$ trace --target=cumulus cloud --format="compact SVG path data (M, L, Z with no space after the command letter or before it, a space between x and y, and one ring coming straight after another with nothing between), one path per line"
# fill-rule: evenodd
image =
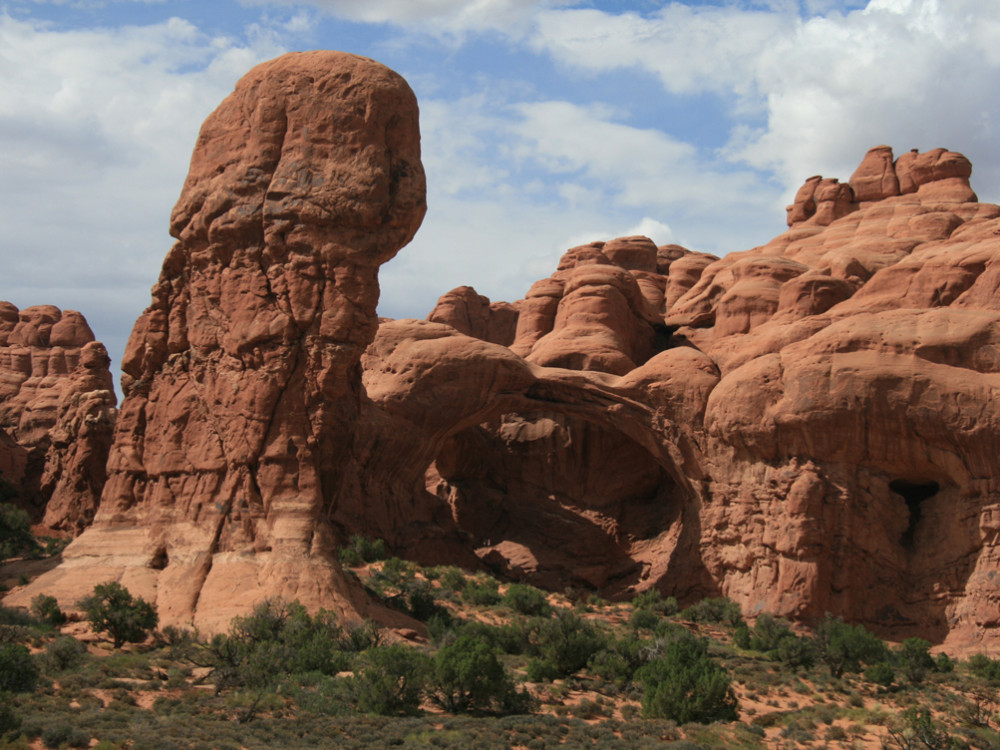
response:
M496 30L506 34L519 35L526 32L532 16L537 9L568 4L568 0L366 0L362 3L355 0L306 0L309 4L338 17L353 21L389 24L439 36ZM241 0L248 5L272 4L274 0ZM284 5L302 5L301 0L278 0Z
M251 66L282 51L262 36L252 45L204 34L187 21L176 19L149 26L63 31L0 14L0 181L0 222L4 227L5 297L21 307L45 303L82 310L117 361L135 317L149 303L149 290L172 240L166 234L170 208L177 197L200 123Z
M666 91L677 93L713 92L728 98L732 136L723 156L775 174L785 186L786 198L805 177L816 172L847 178L868 147L885 142L900 150L944 146L967 153L977 168L974 183L984 196L1000 197L1000 155L995 148L1000 101L991 95L1000 67L1000 5L993 0L872 0L868 3L842 0L808 0L802 3L787 2L690 7L673 2L650 14L610 13L595 9L549 9L539 13L530 44L570 68L593 74L630 68L654 73Z

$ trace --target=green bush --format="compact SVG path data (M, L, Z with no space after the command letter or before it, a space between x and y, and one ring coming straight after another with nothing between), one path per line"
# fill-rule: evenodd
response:
M462 591L462 596L463 600L470 604L480 606L493 606L501 601L497 582L493 579L474 579L468 581Z
M435 657L432 670L430 696L434 702L450 713L483 712L508 713L523 712L531 702L524 699L525 695L516 691L512 680L498 659L492 646L485 640L469 634L461 635L451 644L440 649Z
M929 655L930 642L920 638L908 638L901 644L894 654L896 660L909 682L915 684L922 682L928 671L933 670L935 666L934 658Z
M140 597L133 597L125 587L115 581L96 585L91 595L78 602L77 606L84 611L93 631L98 632L106 631L112 637L114 648L120 648L125 642L138 642L144 640L158 623L158 616L154 606L148 603Z
M546 616L551 612L546 593L535 587L525 584L514 583L510 585L503 597L503 603L521 614L531 616Z
M892 665L887 662L879 662L870 666L865 670L864 675L866 680L873 683L887 688L892 685L895 679L895 673Z
M66 622L66 615L61 609L55 597L43 594L39 594L31 600L30 611L35 617L56 627L60 626Z
M885 643L860 625L850 626L841 619L827 615L820 623L814 632L813 642L818 656L829 668L831 675L839 678L845 672L860 672L862 664L869 665L889 660L889 653Z
M260 603L250 615L233 618L229 633L215 636L208 647L216 672L216 682L221 687L241 687L264 690L290 674L313 672L331 675L347 669L350 660L344 652L349 640L333 614L324 610L312 617L300 603L272 599Z
M416 714L432 667L429 657L411 648L399 644L371 649L365 655L360 675L355 678L357 686L356 694L360 711L382 715Z
M44 731L41 736L42 741L45 747L55 749L64 747L77 748L89 747L90 741L90 737L87 733L68 724L60 724L49 728Z
M649 589L633 597L631 602L633 609L639 610L640 609L654 611L666 616L670 616L678 613L679 609L676 599L673 597L663 597L660 591L653 589Z
M62 636L48 643L45 650L44 663L49 670L59 672L69 669L78 665L82 662L86 653L86 648L83 643L70 636Z
M593 654L588 663L588 671L593 675L603 680L614 683L619 689L630 683L637 669L646 662L646 655L649 650L647 643L641 640L634 635L629 635L611 643L605 648Z
M30 529L31 525L30 518L26 512L11 504L4 502L0 504L0 561L29 552L37 548L37 543L31 533ZM9 498L11 486L1 479L0 492Z
M649 609L637 609L632 612L628 622L629 627L635 630L643 629L646 630L654 630L659 623L661 619L660 615L656 611Z
M703 643L695 640L679 639L664 645L658 657L639 669L636 675L643 685L643 717L669 719L681 724L690 722L707 723L718 721L733 721L737 719L737 702L728 677L724 670L711 660Z
M555 617L545 620L538 620L533 624L530 647L532 655L549 662L554 666L560 676L566 676L574 673L585 667L592 655L608 646L608 638L591 623L566 610L560 610Z
M934 668L936 672L943 673L949 673L953 671L955 667L955 664L945 652L940 652L934 661Z
M742 615L738 604L725 597L707 598L685 609L681 614L681 618L693 621L728 625L735 627L742 621Z
M380 539L370 540L359 535L352 535L347 546L339 548L339 557L341 564L350 567L358 567L364 564L386 559L388 552L384 540Z
M38 666L25 645L10 643L0 644L0 692L30 692L34 691L39 674Z
M0 692L0 739L5 735L16 733L21 727L22 720L15 712L12 705L12 701L10 696Z

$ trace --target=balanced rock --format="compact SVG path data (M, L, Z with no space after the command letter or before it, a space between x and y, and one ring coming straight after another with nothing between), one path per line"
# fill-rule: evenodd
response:
M105 467L115 421L115 400L108 356L79 312L46 305L20 309L8 302L0 302L0 426L5 436L0 474L17 502L47 528L76 534L93 519L105 478Z
M150 306L135 324L122 364L124 398L100 508L93 525L66 550L64 565L30 587L71 601L95 581L116 579L158 606L162 623L192 623L209 630L218 629L265 597L278 596L355 615L362 606L359 588L345 581L335 555L340 533L328 521L343 494L362 394L359 359L377 329L378 268L411 239L425 213L425 180L420 158L417 102L403 78L372 60L341 52L292 53L252 69L203 125L169 229L177 241L167 256Z

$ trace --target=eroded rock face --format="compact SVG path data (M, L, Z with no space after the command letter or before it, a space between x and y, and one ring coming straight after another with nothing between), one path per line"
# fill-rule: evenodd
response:
M135 325L123 361L123 402L96 523L65 552L66 562L35 587L68 599L97 581L114 578L158 605L162 623L191 622L210 631L270 595L355 613L364 606L336 563L336 536L328 520L344 494L361 399L359 358L376 331L377 269L411 239L425 213L425 180L420 158L417 102L403 78L372 60L339 52L292 53L254 68L203 125L169 231L178 240L168 254L148 308Z
M514 304L492 303L467 286L444 295L428 321L376 321L377 268L411 238L425 211L414 98L400 78L369 60L335 53L289 55L253 70L205 124L171 228L178 239L130 342L124 365L126 392L96 523L68 549L64 565L10 598L24 603L41 590L73 601L96 581L114 577L158 604L163 622L192 622L211 632L265 597L278 595L357 616L369 605L336 565L335 549L352 532L385 538L394 552L425 562L486 566L513 578L622 596L653 587L687 601L708 595L730 595L751 615L767 611L807 622L831 611L896 638L918 635L960 650L1000 651L1000 466L1000 207L976 202L965 157L943 149L895 158L887 147L873 148L848 182L810 177L789 209L789 230L764 246L716 258L634 237L571 248L554 271ZM39 309L32 330L57 326ZM0 327L21 325L0 309Z
M764 610L807 621L831 611L895 637L921 635L956 650L1000 648L1000 599L995 588L1000 468L1000 207L976 202L966 158L943 149L893 159L890 148L871 150L848 183L810 177L789 210L790 230L762 247L713 259L631 238L571 249L552 277L536 284L521 302L513 352L525 358L531 376L520 388L492 383L485 360L509 355L483 350L468 388L448 384L449 402L477 406L448 416L425 440L435 454L425 473L425 487L445 503L483 561L509 574L546 584L587 586L610 596L651 586L684 598L722 593L735 598L750 615ZM411 334L406 355L383 356L376 341L365 362L372 400L390 415L423 413L436 399L433 368L423 369L428 345ZM473 344L437 331L432 359L440 364ZM615 244L629 248L617 259L606 248ZM417 376L419 398L407 383Z
M93 519L105 478L105 469L116 413L116 403L107 353L79 312L48 305L20 309L8 302L0 302L0 428L4 433L0 474L17 493L15 500L48 528L76 534Z

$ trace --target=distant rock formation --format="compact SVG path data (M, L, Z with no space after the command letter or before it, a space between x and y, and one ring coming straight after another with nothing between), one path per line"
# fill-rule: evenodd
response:
M175 238L149 308L136 324L123 364L125 395L100 508L93 526L68 548L64 565L8 598L18 604L43 591L71 602L99 580L115 578L159 605L162 623L192 622L210 632L266 596L283 596L357 616L369 605L336 562L336 548L354 533L384 538L395 553L423 561L487 567L515 579L620 597L653 587L686 601L722 593L752 614L766 611L808 622L830 611L898 638L916 634L955 649L1000 650L1000 354L1000 207L976 202L965 157L942 149L894 158L887 146L871 150L848 183L810 177L788 210L789 230L764 246L718 258L634 236L567 250L556 271L515 303L493 303L466 286L444 295L427 321L376 319L377 269L411 238L425 213L416 101L403 80L372 61L337 53L292 54L253 69L204 125L171 227Z
M939 149L894 160L887 146L871 150L849 183L810 177L790 208L790 230L762 247L716 259L632 237L568 250L554 276L539 282L517 303L517 333L508 350L423 322L384 323L364 360L366 391L397 438L382 443L398 460L390 471L380 459L365 489L414 483L421 464L427 490L441 499L483 562L509 575L551 586L578 586L612 596L652 586L686 600L721 593L736 599L750 615L764 610L807 621L830 611L897 637L921 635L954 648L997 649L1000 630L998 512L1000 469L1000 207L978 203L967 181L972 168L962 155ZM441 304L432 319L452 324ZM465 335L482 330L455 322ZM479 310L496 307L479 297Z
M48 305L29 307L20 311L10 302L0 302L0 432L0 476L16 494L14 501L30 512L35 521L56 530L78 534L94 517L105 478L105 467L114 427L116 402L107 352L97 341L82 314Z

